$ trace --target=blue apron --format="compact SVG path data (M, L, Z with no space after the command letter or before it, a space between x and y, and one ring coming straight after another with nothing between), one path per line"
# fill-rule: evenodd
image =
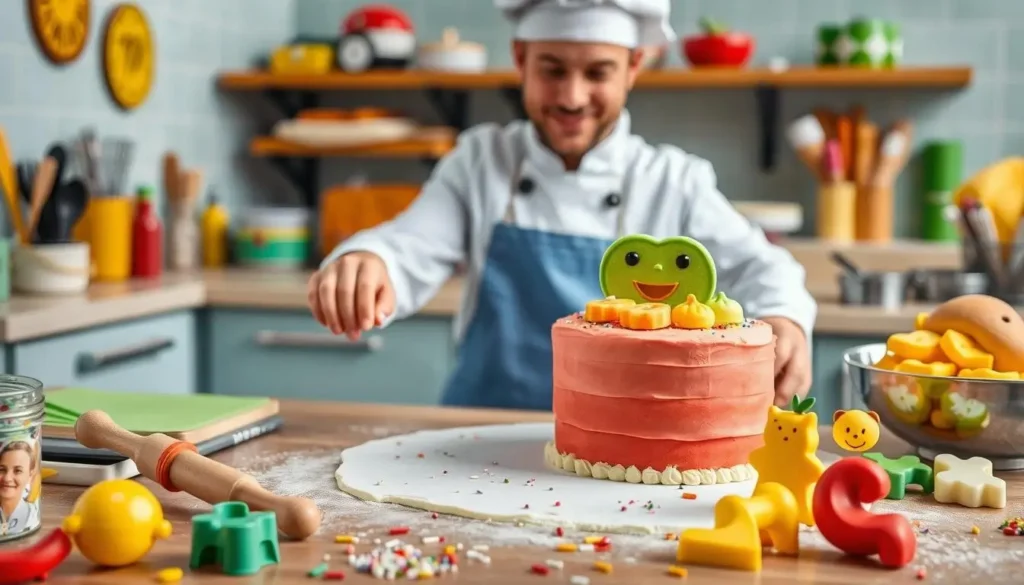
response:
M452 406L551 411L552 407L552 358L551 329L556 320L582 310L587 302L604 297L599 282L599 268L605 250L614 240L554 233L515 226L513 201L518 191L520 161L503 220L494 227L479 287L476 308L459 348L457 365L442 396L442 404ZM624 208L633 174L627 170L621 196L609 195L607 199L618 215L617 230L619 236L623 235Z

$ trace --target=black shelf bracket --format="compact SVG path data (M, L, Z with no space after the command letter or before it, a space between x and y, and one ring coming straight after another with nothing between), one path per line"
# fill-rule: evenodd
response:
M300 193L309 208L315 210L317 206L319 185L320 160L312 157L302 158L273 157L269 159L293 185Z
M522 90L518 87L507 87L502 89L502 95L518 119L525 119L527 116L522 101Z
M780 108L778 87L769 85L758 85L755 92L757 103L760 133L760 166L762 171L769 172L773 170L775 166L778 143L778 136L779 114Z
M276 105L283 115L289 119L295 118L301 110L317 107L319 100L318 95L314 92L291 92L284 90L267 90L266 94L269 100Z
M427 95L433 106L438 112L442 119L444 124L460 132L469 128L469 92L465 90L451 90L432 88L427 90Z

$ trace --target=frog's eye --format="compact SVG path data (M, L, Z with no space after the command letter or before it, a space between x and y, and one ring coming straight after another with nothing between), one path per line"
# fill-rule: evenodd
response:
M676 265L679 269L686 270L690 265L690 260L689 256L685 254L682 254L676 257Z
M629 266L635 266L640 262L640 257L638 253L634 251L630 251L625 256L625 263Z

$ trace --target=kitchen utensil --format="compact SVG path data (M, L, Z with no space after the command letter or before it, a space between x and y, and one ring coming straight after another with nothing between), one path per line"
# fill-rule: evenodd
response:
M925 303L941 303L956 297L971 294L987 294L989 287L989 279L987 274L978 272L966 272L958 270L919 269L910 271L909 284L913 300Z
M30 202L28 234L29 241L36 237L39 222L43 208L52 193L57 165L56 160L50 157L45 157L34 174Z
M56 224L56 242L67 242L71 240L71 235L75 225L82 217L89 202L89 195L88 188L82 180L75 179L62 185L58 191L51 195L54 205Z
M99 193L101 186L100 163L102 159L102 152L100 144L93 129L87 128L82 133L79 144L84 162L86 181L90 193Z
M14 164L5 132L0 127L0 185L4 192L5 201L15 234L22 243L27 239L26 229L22 215L22 209L18 200L19 190L20 190Z
M905 166L909 158L912 136L912 125L906 121L900 121L895 124L882 142L876 167L870 182L861 189L857 202L858 212L857 239L862 241L887 242L892 241L894 229L894 191L896 178Z
M855 395L860 397L868 408L878 413L882 426L914 447L923 459L934 459L937 454L949 453L964 459L977 456L989 459L996 470L1024 469L1024 381L934 377L881 370L872 366L886 354L886 343L878 343L849 348L843 355L844 370ZM941 405L955 394L961 400L968 401L973 411L987 413L987 421L970 421L959 428L941 429L930 424L929 414L935 405Z
M841 267L846 273L855 278L859 278L863 275L858 267L844 254L838 251L834 251L830 253L831 260Z
M164 155L163 164L163 178L165 194L167 201L172 202L179 197L180 189L181 166L177 155L173 152L169 152Z
M134 142L128 139L120 138L112 138L103 141L103 162L101 170L101 182L99 195L109 195L118 196L126 192L127 183L134 153Z
M12 253L12 284L15 291L31 294L72 294L84 292L89 285L91 268L89 244L81 242L28 245L15 247Z
M442 71L458 73L477 73L486 69L487 63L487 53L485 47L480 44L460 40L458 31L454 28L445 28L440 42L422 45L418 50L417 61L418 68L425 70Z
M861 272L855 276L845 271L839 275L840 299L842 304L849 305L874 306L889 310L897 309L906 302L909 290L908 285L908 275L903 272L895 271L873 272Z
M787 131L787 138L800 159L816 179L820 181L822 177L821 163L826 141L825 133L819 121L815 116L808 114L797 119L790 125Z
M841 155L841 162L840 177L843 181L851 176L851 166L853 154L853 122L850 116L846 115L839 115L836 120L836 135L835 140L837 141Z
M132 230L135 207L135 196L119 196L117 197L95 197L89 201L87 214L85 221L88 225L87 236L90 246L92 261L95 266L95 279L105 281L119 281L128 279L131 273L132 253Z
M202 188L203 175L200 170L189 169L178 174L177 197L171 204L171 216L169 225L170 239L170 268L174 270L190 270L195 268L199 260L199 230L195 210L195 206Z

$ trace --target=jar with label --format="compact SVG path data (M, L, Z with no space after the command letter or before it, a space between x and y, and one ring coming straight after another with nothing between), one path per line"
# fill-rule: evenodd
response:
M42 382L31 378L12 375L0 374L0 543L17 539L33 534L40 528L42 499L41 434L45 408Z

